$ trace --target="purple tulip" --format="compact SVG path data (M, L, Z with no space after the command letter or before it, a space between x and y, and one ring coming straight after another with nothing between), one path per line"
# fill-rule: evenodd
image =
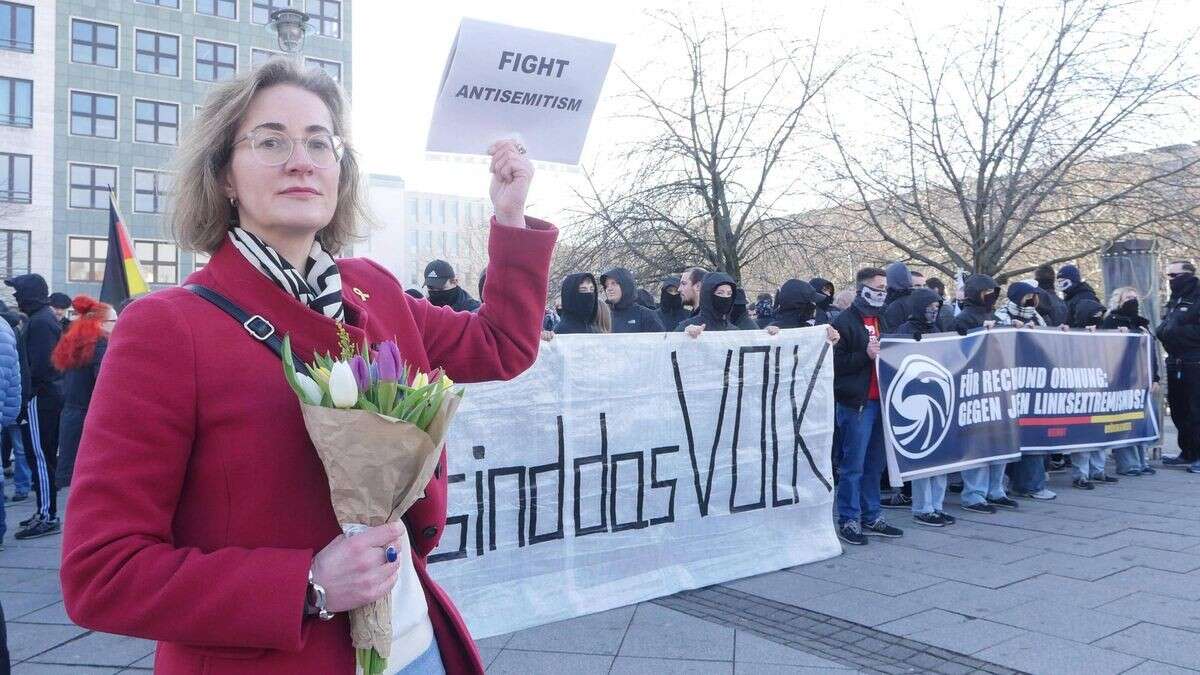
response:
M350 360L349 364L354 376L359 392L364 393L370 389L371 385L371 378L369 368L363 356L357 355Z
M377 363L379 367L379 380L387 382L398 382L401 370L401 359L398 347L395 342L390 340L379 344Z

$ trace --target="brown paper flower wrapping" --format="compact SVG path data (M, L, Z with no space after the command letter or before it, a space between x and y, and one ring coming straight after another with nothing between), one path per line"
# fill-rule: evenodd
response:
M325 469L336 516L342 526L357 524L372 527L398 520L423 494L437 464L449 424L462 399L453 392L447 392L440 408L427 430L365 410L328 408L301 403L305 425ZM389 657L392 638L391 593L373 603L350 612L352 642L356 649L374 648L384 658Z

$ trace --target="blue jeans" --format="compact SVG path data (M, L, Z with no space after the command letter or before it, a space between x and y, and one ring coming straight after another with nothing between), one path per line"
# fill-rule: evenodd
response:
M397 675L445 675L444 666L440 656L439 646L435 638L425 652L399 671Z
M913 515L927 514L943 511L945 497L947 485L947 475L944 474L927 478L916 479L912 480L912 511Z
M839 481L837 486L836 503L839 525L851 521L872 523L881 516L880 495L880 482L885 466L880 419L880 405L878 401L868 401L861 410L838 403L836 407L835 422L841 437L841 453L839 463Z
M1146 450L1144 446L1130 446L1112 449L1113 455L1116 461L1118 473L1125 473L1134 470L1140 471L1149 467L1146 457Z
M3 543L4 536L6 532L6 514L4 488L4 482L3 473L0 471L0 543Z
M961 496L961 504L966 505L985 503L987 499L999 499L1007 496L1004 489L1003 482L1005 471L1005 463L996 462L985 466L967 470L961 472L964 486Z
M1077 480L1089 480L1105 473L1105 464L1107 449L1101 449L1092 451L1075 453L1071 455L1072 463L1072 476Z
M2 432L12 447L12 459L14 471L13 481L15 494L28 494L32 488L32 474L25 457L25 453L21 430L19 425L14 424L3 428Z
M1011 464L1011 488L1015 493L1024 494L1034 494L1044 489L1046 484L1045 455L1039 454L1025 454L1019 461Z

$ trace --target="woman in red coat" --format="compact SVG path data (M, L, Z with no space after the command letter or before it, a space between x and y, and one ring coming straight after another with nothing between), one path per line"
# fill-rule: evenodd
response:
M223 310L181 287L140 298L126 309L108 347L78 453L60 571L67 612L82 627L158 640L155 667L159 673L278 673L351 674L356 668L346 612L396 590L410 614L390 664L411 673L482 673L478 652L451 601L427 574L425 559L441 537L446 515L446 456L421 499L403 516L404 527L385 525L351 538L343 537L332 508L323 468L303 426L298 400L282 376L280 360ZM477 314L457 313L409 298L389 272L367 259L331 259L350 236L360 208L358 163L342 141L348 116L339 89L327 75L277 59L213 91L191 136L179 150L174 223L182 243L212 254L210 263L186 281L214 290L290 337L297 354L336 352L338 320L357 344L395 338L405 361L424 371L441 366L457 382L513 378L536 358L549 262L557 231L523 213L533 169L519 143L504 140L491 148L491 196L495 209L489 244L488 302ZM320 612L316 588L324 588L326 612Z

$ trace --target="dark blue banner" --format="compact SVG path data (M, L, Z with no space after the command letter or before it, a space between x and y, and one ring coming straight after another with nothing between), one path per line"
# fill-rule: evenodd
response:
M1015 461L1023 453L1074 452L1084 448L1131 445L1157 440L1159 432L1149 390L1151 379L1149 336L1101 330L1097 332L999 328L967 335L935 334L920 340L885 337L877 363L889 472L892 483L958 471L994 461Z

